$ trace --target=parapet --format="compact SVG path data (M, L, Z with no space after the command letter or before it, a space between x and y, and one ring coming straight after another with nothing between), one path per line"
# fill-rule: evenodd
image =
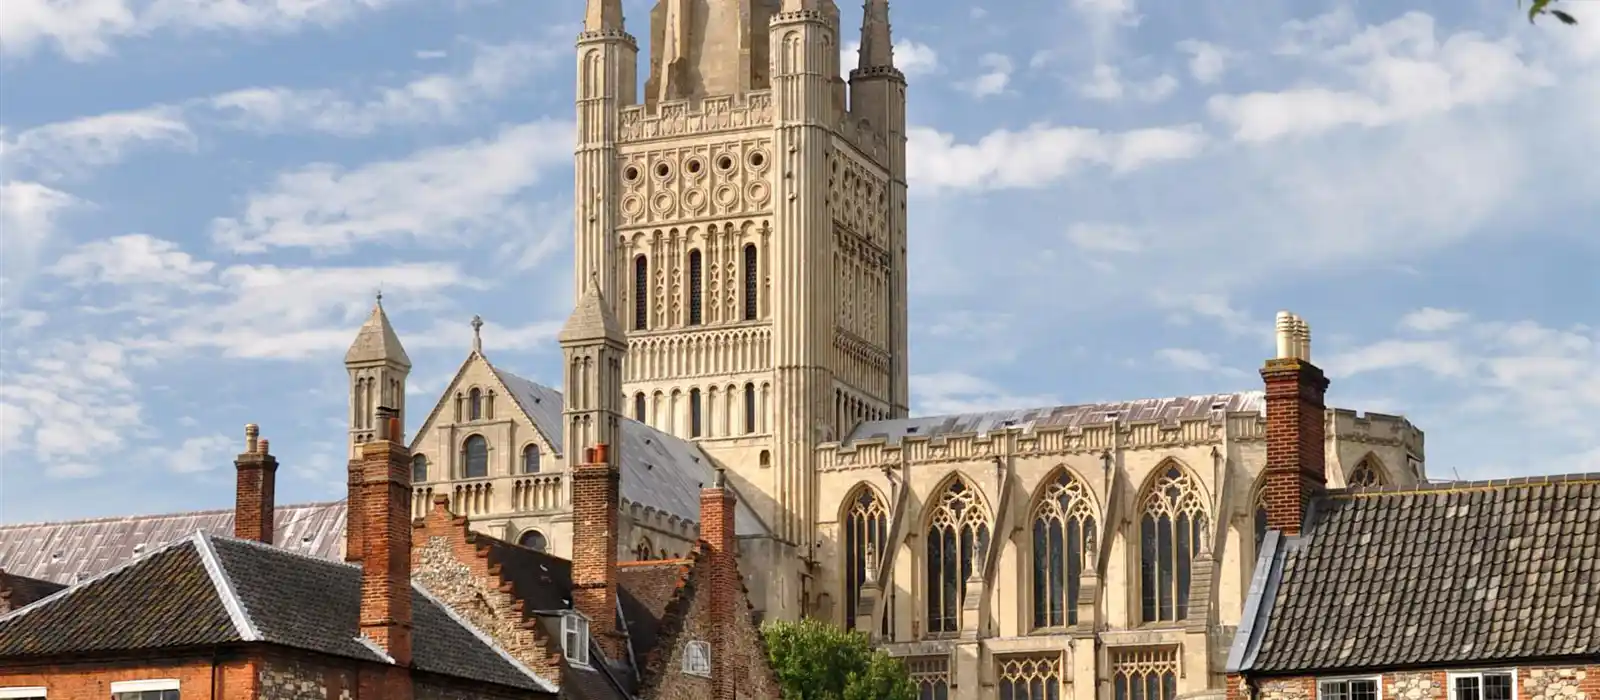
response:
M741 96L721 96L684 100L663 101L656 104L653 111L646 105L631 105L620 110L619 140L625 143L767 126L773 123L770 91L754 91Z

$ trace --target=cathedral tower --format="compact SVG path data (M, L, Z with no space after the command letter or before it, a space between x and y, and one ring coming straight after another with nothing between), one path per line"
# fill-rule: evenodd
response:
M401 426L405 425L406 379L412 366L382 306L380 294L368 319L361 327L345 358L345 363L350 379L350 412L348 480L351 513L362 513L361 504L355 502L364 492L363 445L386 438L383 434L386 425L379 409L391 410ZM350 562L362 560L362 545L365 541L362 518L353 517L348 520L345 557Z
M700 444L775 534L771 541L746 545L745 556L761 551L756 565L774 573L755 584L769 615L796 618L813 597L801 564L815 555L815 447L846 434L858 421L906 415L904 79L893 66L886 0L867 1L860 63L848 86L841 75L839 11L833 0L658 0L650 16L650 61L642 101L633 99L635 42L624 30L619 1L591 0L579 45L576 280L585 283L593 275L626 340L620 409L625 415Z

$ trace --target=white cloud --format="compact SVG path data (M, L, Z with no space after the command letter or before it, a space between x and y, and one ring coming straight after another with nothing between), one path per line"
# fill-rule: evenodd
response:
M1147 81L1126 81L1117 67L1102 63L1094 67L1089 78L1078 86L1080 94L1087 98L1100 101L1113 102L1129 98L1148 103L1160 102L1173 94L1178 86L1177 79L1168 74L1162 74Z
M15 140L2 146L7 167L22 167L55 177L80 174L86 169L118 163L136 146L159 145L187 149L195 147L196 138L179 111L170 107L160 106L141 110L110 113L48 124L20 132Z
M1070 225L1066 233L1067 240L1080 250L1087 252L1106 253L1136 253L1144 250L1140 235L1130 227L1121 224L1085 222Z
M1190 325L1198 320L1215 324L1219 329L1231 335L1240 336L1258 335L1270 339L1274 331L1272 318L1255 321L1251 314L1234 307L1227 297L1214 293L1189 291L1181 292L1158 290L1150 298L1157 307L1169 311L1168 322L1178 325Z
M1155 351L1154 356L1157 361L1168 365L1175 369L1204 373L1210 373L1231 376L1244 376L1242 371L1222 365L1217 355L1193 349L1183 348L1165 348Z
M69 341L51 341L8 346L5 350L5 369L0 372L0 404L7 427L1 432L0 454L28 452L55 477L92 476L97 470L84 466L122 447L127 432L141 425L141 404L135 397L135 386L128 374L129 360L122 345L97 338L80 338Z
M0 250L5 251L0 257L0 299L7 300L3 305L11 306L32 277L41 251L54 235L58 220L63 213L81 202L70 195L35 182L15 181L0 182Z
M434 242L459 241L478 233L528 224L517 197L539 181L548 169L567 162L571 155L571 123L543 121L505 128L495 136L455 146L427 149L400 160L374 163L350 171L330 164L315 164L279 175L268 189L253 194L239 217L217 219L212 229L214 241L236 252L253 253L284 246L327 251L349 249L352 245L386 237L402 236Z
M196 260L173 243L143 234L130 234L88 243L66 254L51 267L50 271L78 285L94 283L179 285L193 283L213 268L213 263Z
M1045 187L1087 165L1103 165L1115 173L1125 173L1159 162L1189 158L1199 153L1206 142L1204 133L1196 126L1143 129L1117 133L1074 127L1038 125L1020 131L996 130L969 144L958 144L953 136L925 127L914 127L908 132L908 174L917 187L977 190Z
M963 82L959 87L975 98L981 99L1003 93L1009 84L1014 68L1012 60L1003 54L989 53L979 57L978 64L985 72L970 80Z
M53 45L60 53L72 61L87 61L111 54L111 43L118 38L147 35L161 29L231 30L244 32L289 31L306 24L329 25L393 3L389 0L6 0L5 12L0 12L0 54L26 56L43 46Z
M1176 47L1179 51L1187 53L1191 56L1188 66L1192 77L1201 84L1213 84L1219 81L1227 70L1229 62L1233 59L1233 53L1227 48L1203 41L1191 39L1177 42Z
M934 74L940 70L939 53L930 45L906 39L901 39L893 44L893 58L895 65L905 76L912 77ZM859 66L860 41L852 41L844 45L840 58L841 72L847 75Z
M148 458L154 464L177 474L194 474L211 471L228 463L230 450L235 444L234 440L219 434L185 438L177 447L157 447L148 449Z
M1070 0L1070 7L1076 12L1084 26L1088 29L1091 48L1097 60L1103 60L1116 50L1117 35L1122 29L1136 27L1142 22L1142 17L1138 12L1136 0Z
M1422 333L1434 333L1450 330L1468 319L1469 315L1463 312L1428 307L1406 314L1400 321L1400 327Z
M910 376L910 385L915 415L938 415L1014 409L1028 407L1060 405L1061 401L1050 395L1019 395L1008 392L991 381L963 372L947 371Z
M1213 96L1207 106L1213 117L1231 127L1235 139L1248 142L1262 142L1290 136L1304 136L1347 125L1377 127L1447 112L1459 107L1504 101L1526 90L1552 84L1555 78L1546 70L1523 60L1516 42L1509 40L1492 41L1477 33L1463 32L1437 38L1434 20L1428 15L1413 12L1387 23L1365 29L1341 45L1325 49L1308 49L1346 74L1354 86L1348 89L1314 86L1298 87L1282 91Z

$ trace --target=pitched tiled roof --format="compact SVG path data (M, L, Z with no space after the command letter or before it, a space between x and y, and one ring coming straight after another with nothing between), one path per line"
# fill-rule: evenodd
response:
M1600 473L1424 486L1331 491L1313 502L1305 535L1288 539L1269 533L1229 664L1230 669L1262 673L1321 673L1372 668L1459 665L1600 655L1600 502Z
M360 568L345 563L320 560L253 542L210 536L202 532L159 549L47 600L0 617L0 658L48 656L67 653L131 651L248 642L262 642L364 661L385 662L384 656L359 640ZM553 686L522 666L420 588L413 588L413 667L420 671L527 690L553 690Z
M905 437L927 438L967 434L978 434L1015 427L1030 432L1037 430L1070 430L1114 421L1129 422L1157 421L1172 422L1210 417L1228 413L1264 411L1264 393L1260 391L1246 391L1227 394L1215 394L984 412L878 420L861 423L840 442L847 444L858 441L878 439L896 445Z
M13 574L0 569L0 613L25 606L65 588L66 586L52 582Z

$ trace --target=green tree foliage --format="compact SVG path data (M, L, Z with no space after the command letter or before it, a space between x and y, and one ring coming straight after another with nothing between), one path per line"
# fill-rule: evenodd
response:
M1561 0L1532 0L1528 3L1529 11L1528 15L1530 23L1535 21L1542 15L1548 14L1565 24L1572 25L1577 24L1576 18L1564 11L1552 6ZM1520 7L1523 0L1519 0Z
M843 630L822 621L807 619L799 622L771 622L764 627L763 632L769 656L777 673L784 700L916 700L916 690L903 663L871 647L866 636L858 632Z

